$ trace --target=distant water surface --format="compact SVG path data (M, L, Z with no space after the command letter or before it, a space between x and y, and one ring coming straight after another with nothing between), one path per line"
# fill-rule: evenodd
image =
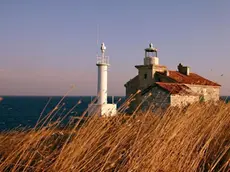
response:
M0 131L9 130L18 127L34 127L40 115L49 100L49 103L44 112L43 116L50 112L57 104L63 97L55 97L21 96L2 96L3 100L0 103ZM80 100L81 102L69 115L66 119L68 120L71 116L78 116L82 114L87 108L93 98L89 96L79 96L77 97L66 97L62 103L65 103L56 116L57 118L66 114L73 106L77 104ZM125 99L125 97L114 97L114 103L121 99L118 103L118 108ZM108 97L108 102L111 103L112 101L112 97Z

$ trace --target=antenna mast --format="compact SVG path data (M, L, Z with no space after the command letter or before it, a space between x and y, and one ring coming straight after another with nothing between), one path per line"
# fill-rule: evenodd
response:
M96 41L97 47L97 55L98 57L98 53L99 39L99 24L97 24L97 41L96 39L97 43Z

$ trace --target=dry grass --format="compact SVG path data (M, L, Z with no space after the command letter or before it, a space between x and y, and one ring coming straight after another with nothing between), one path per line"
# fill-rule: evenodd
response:
M0 134L0 171L60 171L64 172L73 171L79 172L84 171L133 171L154 171L162 172L196 171L228 171L230 167L230 104L225 104L220 102L218 105L208 104L195 104L183 109L170 108L163 112L151 112L150 110L145 112L136 112L136 114L129 116L122 114L118 116L109 118L101 118L96 115L89 118L84 118L85 113L78 120L72 121L69 125L62 129L58 129L61 119L54 123L50 123L43 127L37 127L29 131L14 131ZM44 122L51 119L59 107L47 115L46 119L40 120ZM121 111L127 105L125 104Z

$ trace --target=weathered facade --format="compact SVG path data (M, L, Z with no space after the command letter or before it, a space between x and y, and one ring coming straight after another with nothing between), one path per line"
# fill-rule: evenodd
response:
M201 76L197 74L190 72L190 68L181 64L178 65L178 70L176 71L168 70L166 66L159 65L159 59L157 56L157 49L150 44L148 48L145 49L145 53L144 64L135 66L138 70L138 75L136 76L125 84L127 97L133 96L134 98L130 105L130 109L135 109L141 102L142 106L147 108L150 104L158 107L177 106L184 106L195 102L202 101L218 101L220 92L220 85ZM138 90L141 92L137 94Z
M218 86L204 86L206 85L201 86L189 84L186 84L192 91L202 96L200 97L204 99L204 101L218 101L220 96L220 87Z
M153 86L152 88L145 93L144 94L143 92L141 97L144 102L143 103L143 107L144 109L153 108L150 106L158 107L156 108L160 107L164 108L169 106L170 104L170 94L168 94L168 92L157 86Z

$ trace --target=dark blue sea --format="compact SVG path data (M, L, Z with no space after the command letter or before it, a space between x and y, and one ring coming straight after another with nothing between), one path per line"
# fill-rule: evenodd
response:
M63 97L55 97L21 96L2 96L3 100L0 103L0 131L7 131L12 129L21 128L29 128L34 127L36 123L39 118L42 111L45 108L43 115L43 117L49 113L58 103ZM80 116L87 108L89 103L95 98L90 96L86 96L82 97L78 96L79 97L67 97L62 101L60 109L57 114L56 118L66 115L69 110L80 101L82 102L74 109L70 112L66 119L67 122L71 117ZM114 97L114 103L117 103L118 108L124 101L126 97ZM112 97L108 97L108 103L112 103Z
M42 112L45 107L42 117L48 114L58 103L63 97L55 97L21 96L2 96L3 100L0 103L0 131L6 131L18 128L29 128L34 127ZM65 119L66 123L72 117L79 116L85 111L90 103L95 97L86 96L82 97L78 96L79 97L66 97L62 102L60 109L57 114L53 120L55 120L59 117L66 115L69 110L80 101L82 102L78 105L73 109ZM114 97L114 103L117 103L118 108L125 100L125 97ZM230 100L229 97L220 97L227 102ZM108 97L108 103L112 103L112 97Z

